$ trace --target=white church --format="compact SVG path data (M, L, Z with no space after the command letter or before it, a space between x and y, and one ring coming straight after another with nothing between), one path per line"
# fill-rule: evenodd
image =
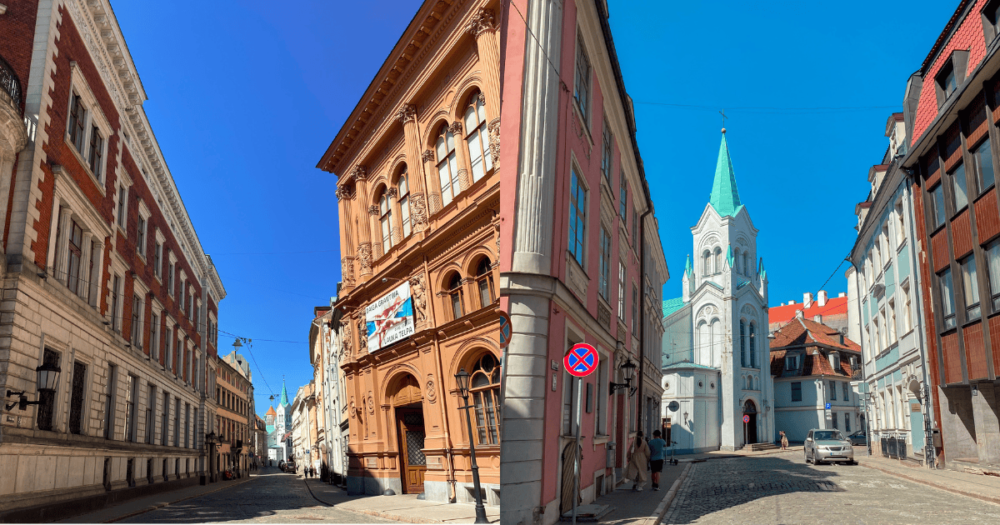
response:
M756 243L757 230L740 200L724 128L710 200L692 231L695 261L689 255L683 278L683 297L663 301L664 331L662 342L663 384L662 417L668 418L677 454L720 450L733 451L755 443L774 442L773 384L770 372L767 307L767 278L762 259L758 259Z

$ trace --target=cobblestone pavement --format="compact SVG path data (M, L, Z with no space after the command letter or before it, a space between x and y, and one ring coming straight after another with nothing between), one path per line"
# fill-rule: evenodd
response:
M309 521L333 523L397 523L391 521L328 506L314 499L303 479L291 474L285 474L274 468L266 468L255 480L227 489L171 504L156 510L137 515L122 521L126 523L191 523L214 522L289 523L305 523Z
M934 489L926 486L901 480L873 469L846 465L808 465L803 461L802 451L769 456L714 460L695 464L664 518L663 523L738 524L839 523L872 524L934 523L941 524L1000 523L1000 506Z

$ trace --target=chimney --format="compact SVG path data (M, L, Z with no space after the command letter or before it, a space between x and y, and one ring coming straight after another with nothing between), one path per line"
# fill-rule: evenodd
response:
M823 319L822 315L815 315L813 318L814 321L821 324L823 323Z
M783 306L781 307L785 306L785 304L783 301L779 306Z
M819 307L823 307L827 304L828 296L827 292L824 290L822 290L818 292L818 294L817 303Z
M795 304L795 301L793 300L789 300L787 304L790 305Z
M801 319L805 318L804 317L804 311L800 309L798 310L796 310L796 318Z
M803 304L806 309L810 308L813 301L813 297L812 293L803 293Z
M838 298L842 298L846 297L846 293L842 292L838 294Z

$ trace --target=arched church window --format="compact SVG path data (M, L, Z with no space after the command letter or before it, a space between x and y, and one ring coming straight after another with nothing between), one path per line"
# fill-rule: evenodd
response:
M714 252L715 258L714 268L716 274L722 273L723 266L722 253L721 249L717 247Z
M741 319L740 322L740 339L741 361L741 366L746 367L747 365L746 337L745 328L745 321Z
M740 262L741 264L741 251L737 248L734 252L734 271L738 274L742 274L741 267Z
M485 109L484 97L480 92L476 92L470 98L464 117L467 133L466 140L469 152L473 178L474 183L484 177L486 173L492 170L492 160L488 146L487 123Z
M750 349L749 354L750 368L757 368L756 353L756 342L755 327L755 323L751 322L749 328L749 345Z
M436 143L435 147L437 162L437 169L439 174L442 200L444 205L448 205L459 191L459 178L455 148L455 140L452 132L447 124L442 124Z
M703 254L703 272L705 276L712 274L711 265L711 254L707 249Z
M487 352L477 363L473 370L470 381L470 389L474 404L476 416L475 420L478 443L482 445L497 445L500 431L500 404L499 400L500 382L500 367L494 355Z
M743 269L745 274L749 276L753 273L753 268L752 268L748 252L744 252L743 255L744 260L743 265Z

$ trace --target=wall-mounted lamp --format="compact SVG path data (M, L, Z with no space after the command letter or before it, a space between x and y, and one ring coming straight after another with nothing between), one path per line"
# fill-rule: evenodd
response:
M58 377L61 370L58 366L50 364L44 364L36 368L37 379L37 387L40 399L41 393L46 392L54 393L58 381ZM25 391L17 392L7 390L6 397L19 396L18 401L12 402L6 405L5 409L9 411L15 406L20 410L25 410L28 405L38 405L42 401L28 401Z
M610 382L609 391L613 395L618 389L630 389L629 398L635 393L636 389L631 388L631 383L634 378L637 365L631 361L631 358L627 358L626 362L619 367L623 374L624 383Z

